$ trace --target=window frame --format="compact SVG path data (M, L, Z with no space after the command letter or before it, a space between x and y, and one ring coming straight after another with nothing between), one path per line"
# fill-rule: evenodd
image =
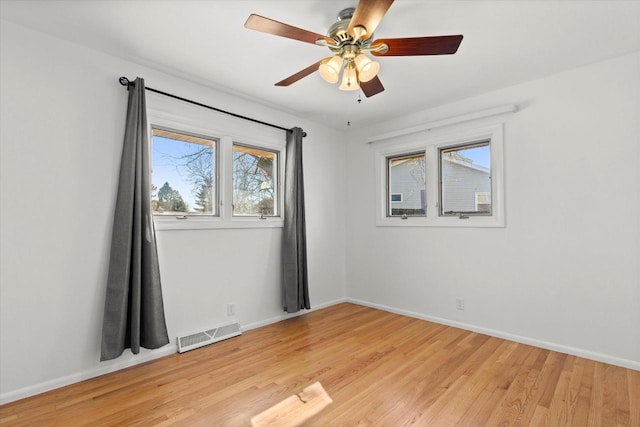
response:
M211 124L207 121L192 119L162 111L148 110L148 127L149 137L151 143L152 128L168 129L174 132L198 135L204 138L209 138L217 141L217 163L214 167L217 180L218 197L217 216L200 214L179 216L153 215L154 223L156 230L188 230L238 228L282 228L284 224L282 213L284 209L283 201L284 191L282 184L284 180L284 162L286 158L286 144L283 132L265 132L264 138L261 134L256 138L257 132L251 135L238 133L217 124ZM233 148L234 144L270 151L276 153L278 189L276 216L234 216L232 207L233 191ZM276 138L277 133L281 136L280 140Z
M465 216L493 216L493 209L492 209L490 213L482 212L466 212L446 213L443 206L445 197L444 196L444 176L443 161L442 157L444 153L448 152L474 148L488 145L491 153L493 147L490 140L481 140L460 145L444 147L438 147L437 153L438 157L437 161L438 163L438 215L444 217L457 217L459 218ZM474 202L477 210L478 193L474 194ZM492 179L492 165L490 165L489 176L490 183ZM491 195L491 207L493 208L493 198ZM490 196L492 193L490 190L489 192Z
M455 130L425 131L391 139L375 152L376 160L376 226L383 227L389 226L408 227L505 227L504 178L504 166L503 162L504 140L503 122L484 126L468 127ZM491 214L457 216L447 215L440 215L441 186L440 181L440 150L451 149L462 146L477 144L486 141L490 141L491 153L490 153L492 208ZM425 151L426 173L426 216L391 217L387 216L387 177L386 166L388 158L417 152Z
M206 217L218 217L220 204L219 202L220 194L218 166L219 168L220 139L217 137L179 130L157 125L150 125L149 128L151 158L151 172L153 176L153 130L156 129L162 131L183 135L189 137L194 137L200 139L209 140L213 142L213 170L212 170L214 198L212 201L214 213L186 213L181 216ZM170 214L161 214L153 212L154 217L163 217L174 218L178 215Z
M425 186L424 191L426 191L426 153L423 149L416 152L409 152L398 155L389 155L385 156L385 170L386 178L385 180L386 192L385 196L387 200L386 211L386 217L401 217L405 216L410 217L424 217L426 214L426 209L424 214L416 215L407 215L405 212L401 215L393 215L393 203L404 203L404 193L391 193L390 168L390 162L395 159L408 159L417 156L424 156L425 160ZM394 202L392 199L392 194L401 194L401 200Z

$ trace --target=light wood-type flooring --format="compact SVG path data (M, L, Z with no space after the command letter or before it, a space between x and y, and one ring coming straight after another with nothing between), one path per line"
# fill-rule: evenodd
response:
M182 354L177 354L15 402L0 407L0 425L25 425L94 426L111 425L248 426L252 417L318 380L334 402L306 422L305 426L498 426L640 426L640 371L631 370L348 303L343 303L274 324L248 331L241 336Z

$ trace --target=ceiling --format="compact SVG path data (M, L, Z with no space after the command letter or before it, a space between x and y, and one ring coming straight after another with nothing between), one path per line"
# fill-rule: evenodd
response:
M355 128L556 73L580 66L640 50L640 0L535 0L481 0L459 1L396 0L376 30L374 38L386 38L462 34L464 38L456 55L439 56L381 57L379 77L387 90L368 99L359 92L344 92L325 82L315 73L288 87L277 87L273 84L331 54L327 48L245 29L243 25L250 13L255 13L323 35L342 9L355 6L358 0L181 0L91 0L0 0L1 18L205 85L321 122L338 129L344 129L348 122Z

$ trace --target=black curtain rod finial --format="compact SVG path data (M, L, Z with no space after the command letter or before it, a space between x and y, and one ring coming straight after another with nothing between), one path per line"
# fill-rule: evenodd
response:
M119 78L119 80L120 84L127 87L127 90L129 90L129 88L135 85L135 83L131 81L126 77L123 76Z

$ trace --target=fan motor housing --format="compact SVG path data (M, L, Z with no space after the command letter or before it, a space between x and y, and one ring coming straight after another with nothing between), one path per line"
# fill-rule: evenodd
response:
M336 53L340 51L343 45L348 44L356 44L359 46L369 46L373 38L373 34L371 34L369 38L355 42L353 35L349 34L347 31L351 19L356 8L346 8L339 12L337 16L337 20L329 29L327 35L337 41L340 47L333 47L329 46L330 49Z

